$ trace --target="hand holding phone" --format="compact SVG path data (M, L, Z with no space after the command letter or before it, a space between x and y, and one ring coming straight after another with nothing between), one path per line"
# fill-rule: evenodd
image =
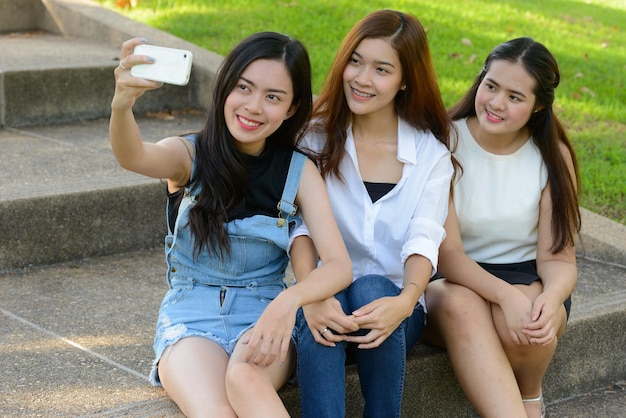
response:
M188 84L192 65L193 55L191 51L145 44L135 46L133 54L138 55L146 55L153 58L155 62L148 64L140 64L132 66L131 71L132 76L165 83L183 86Z

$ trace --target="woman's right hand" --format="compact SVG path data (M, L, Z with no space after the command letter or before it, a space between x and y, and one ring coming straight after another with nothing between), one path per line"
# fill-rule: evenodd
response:
M355 323L352 315L346 315L343 310L339 301L333 296L322 301L313 303L306 305L302 308L310 330L316 342L329 347L334 347L336 342L344 341L346 334L359 330L359 326Z
M115 81L115 92L111 106L113 110L126 110L131 109L137 99L147 91L157 89L164 84L157 82L131 76L131 70L132 66L140 64L149 64L153 62L152 58L145 55L133 55L134 47L147 41L143 38L134 38L123 42L119 66L114 69Z
M531 322L532 302L528 297L514 286L511 286L511 293L506 297L506 302L500 305L502 310L510 338L515 344L524 345L530 344L529 338L524 331L524 327Z

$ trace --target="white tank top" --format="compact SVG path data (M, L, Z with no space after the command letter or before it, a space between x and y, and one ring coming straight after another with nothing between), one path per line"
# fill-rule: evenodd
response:
M539 150L530 138L517 152L507 155L498 155L487 152L476 142L469 130L465 119L454 121L459 134L459 142L454 154L463 168L463 174L454 187L454 200L460 226L461 237L465 251L474 261L498 264L514 263L536 259L539 206L541 194L547 183L547 171Z

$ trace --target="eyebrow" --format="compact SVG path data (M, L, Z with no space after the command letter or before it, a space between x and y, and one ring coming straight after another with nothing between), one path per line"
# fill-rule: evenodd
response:
M286 91L279 89L273 89L271 88L266 91L273 93L277 93L288 94ZM250 80L244 77L240 77L240 79L244 81L254 87L256 87L256 84Z
M514 90L507 90L510 92L517 95L521 96L525 98L527 97L525 94L520 91ZM499 87L501 87L500 84L491 78L487 77L486 80L495 85Z
M391 62L376 60L374 62L380 65L386 65L392 67L392 68L396 68ZM359 58L363 58L363 56L356 51L355 52L354 50L353 55L357 55Z

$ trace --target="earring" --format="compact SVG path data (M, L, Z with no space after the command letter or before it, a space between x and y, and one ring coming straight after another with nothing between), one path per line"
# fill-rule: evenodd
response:
M540 109L535 109L533 113L537 113L539 110Z
M405 84L401 86L401 90L406 90L407 88L406 84Z

